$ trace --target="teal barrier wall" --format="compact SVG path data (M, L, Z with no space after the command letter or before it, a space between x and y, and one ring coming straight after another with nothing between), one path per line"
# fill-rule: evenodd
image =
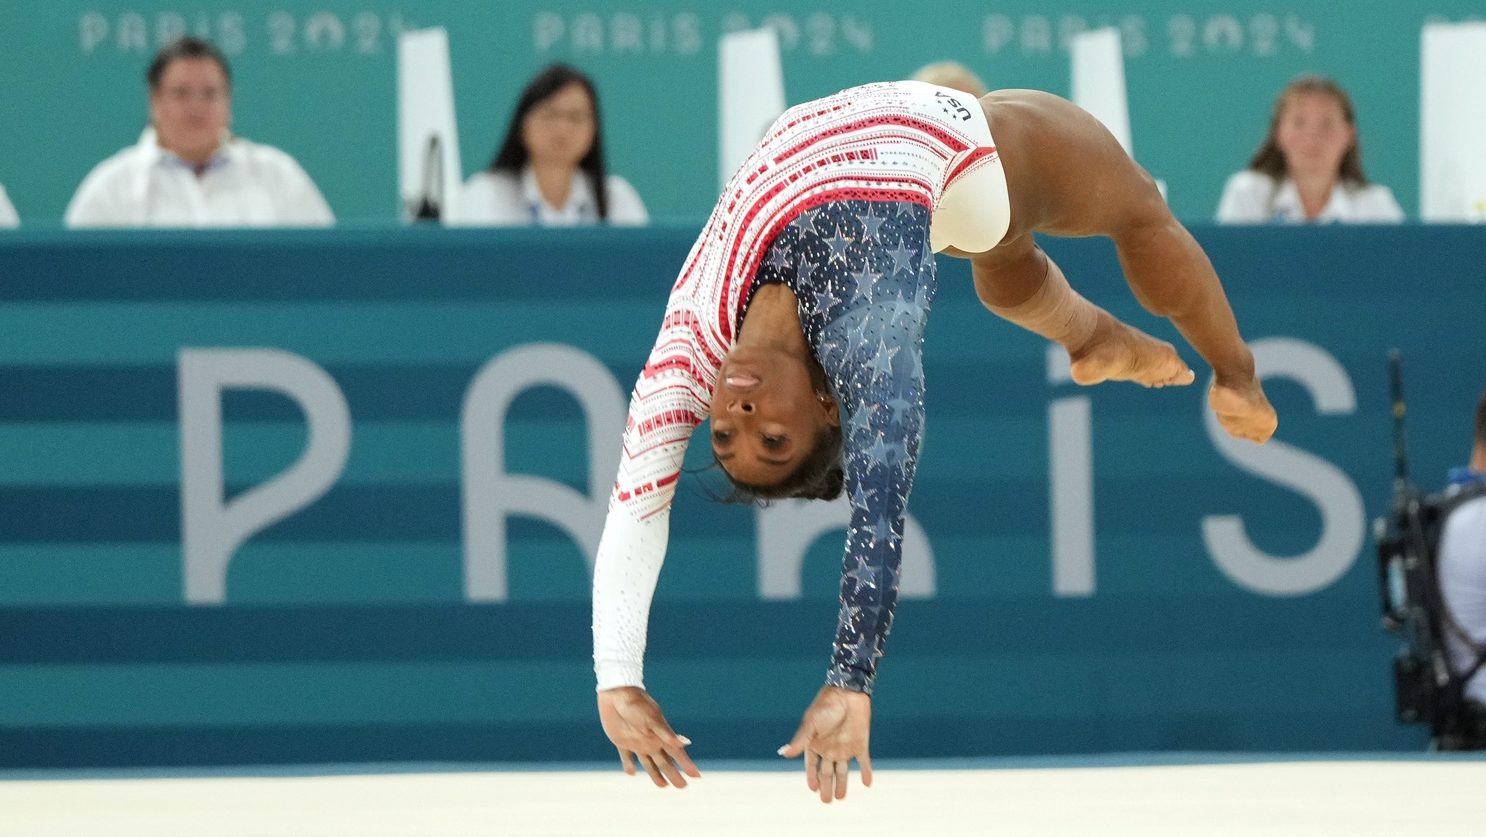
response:
M542 484L606 492L622 419L603 411L622 402L654 336L666 291L695 234L693 227L571 233L368 229L315 233L14 233L0 252L0 765L168 764L296 761L610 759L593 710L585 539L595 527L550 508L500 515ZM1075 753L1114 750L1369 750L1422 747L1423 731L1393 724L1388 639L1379 632L1368 518L1386 508L1391 472L1385 350L1404 350L1415 473L1428 487L1467 455L1472 411L1483 380L1486 229L1198 229L1227 285L1282 419L1276 445L1231 449L1205 427L1202 390L1081 389L1050 375L1045 345L979 309L963 262L945 258L926 351L928 425L911 511L933 552L910 572L876 697L874 753L883 756ZM708 474L684 477L651 630L648 683L703 758L768 756L790 733L826 670L836 611L840 532L816 537L796 570L759 546L760 514L707 500ZM258 494L309 446L334 437L335 392L344 397L348 458L321 462L329 490L252 531L216 577L211 544L237 517L184 534L183 479L196 500L218 496L210 471L220 461L228 504ZM1175 335L1132 305L1105 241L1047 241L1048 249L1088 296L1166 337ZM1093 555L1054 554L1051 486L1081 451L1091 459L1089 488L1062 497L1092 510ZM221 454L190 448L219 425L194 409L209 378L222 383ZM474 535L461 524L461 505L474 495L476 520L508 522L505 536ZM307 431L306 404L323 412L316 442Z
M189 30L219 41L234 65L236 129L246 137L282 147L302 161L341 218L396 218L395 33L403 28L442 25L449 29L464 169L468 174L489 162L520 88L536 69L555 59L575 62L599 79L612 169L631 179L657 217L696 219L708 210L716 193L716 42L722 32L768 24L780 30L788 101L798 102L866 81L905 76L927 61L953 56L972 65L994 87L1032 87L1069 94L1067 37L1083 28L1114 24L1124 31L1135 153L1168 186L1172 205L1184 219L1211 219L1225 177L1245 164L1263 136L1274 94L1303 70L1332 74L1354 94L1360 114L1365 166L1370 175L1393 188L1408 213L1417 213L1419 29L1426 20L1459 20L1483 14L1476 0L1336 4L1313 0L1158 0L934 4L932 14L912 2L818 2L800 6L753 0L710 5L661 0L589 8L540 0L393 2L386 0L325 0L316 4L151 0L109 4L15 0L0 5L0 112L8 129L0 133L0 179L28 223L55 221L90 166L136 140L147 112L142 72L161 39Z

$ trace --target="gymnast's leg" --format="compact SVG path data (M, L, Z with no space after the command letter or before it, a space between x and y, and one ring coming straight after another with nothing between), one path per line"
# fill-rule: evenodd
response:
M1027 237L1017 242L1008 242L992 253L972 257L972 270L977 294L986 307L999 316L1061 345L1069 352L1072 376L1078 384L1090 385L1109 380L1128 380L1150 388L1193 383L1194 373L1167 342L1156 339L1123 323L1070 288L1060 268Z

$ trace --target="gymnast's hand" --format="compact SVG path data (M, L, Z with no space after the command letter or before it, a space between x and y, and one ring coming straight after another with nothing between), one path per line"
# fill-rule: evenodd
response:
M1214 412L1220 424L1229 435L1262 444L1273 435L1277 427L1277 414L1268 401L1257 378L1251 377L1242 381L1227 381L1220 378L1214 382L1208 394L1209 405Z
M687 782L683 774L700 779L701 773L685 752L685 747L691 744L690 740L675 733L668 724L659 706L643 689L635 687L622 687L598 691L598 707L603 729L618 751L624 771L630 775L635 775L634 759L647 772L656 786L684 788Z
M846 797L851 759L856 759L860 767L863 786L871 787L872 773L869 749L871 698L868 694L833 686L822 688L805 713L801 724L793 739L778 751L785 758L792 758L803 752L807 785L825 803Z

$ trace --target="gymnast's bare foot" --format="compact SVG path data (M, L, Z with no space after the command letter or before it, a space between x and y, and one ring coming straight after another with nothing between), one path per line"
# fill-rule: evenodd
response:
M1231 436L1262 444L1273 435L1277 427L1277 417L1275 411L1268 401L1257 379L1251 377L1238 381L1216 380L1209 391L1208 401L1220 424Z
M1070 351L1072 379L1078 384L1091 385L1107 381L1132 381L1146 387L1158 387L1188 385L1195 381L1195 374L1182 360L1171 344L1154 338L1116 319L1105 311L1099 311L1100 319L1093 337L1076 351Z

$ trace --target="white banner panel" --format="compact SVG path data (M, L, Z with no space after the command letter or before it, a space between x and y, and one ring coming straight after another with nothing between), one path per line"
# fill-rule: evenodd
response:
M399 188L405 221L416 217L422 212L435 212L445 222L457 217L457 201L461 180L461 167L452 88L447 31L441 27L401 33L398 40L398 98Z
M774 29L765 28L723 34L719 44L719 188L757 145L770 125L785 109L784 81L780 60L778 39Z
M1439 222L1486 221L1486 23L1426 24L1421 33L1421 89L1420 204L1421 220Z
M1076 34L1072 39L1070 49L1072 61L1072 101L1098 118L1117 139L1127 152L1133 156L1127 96L1120 33L1116 27L1108 27Z

